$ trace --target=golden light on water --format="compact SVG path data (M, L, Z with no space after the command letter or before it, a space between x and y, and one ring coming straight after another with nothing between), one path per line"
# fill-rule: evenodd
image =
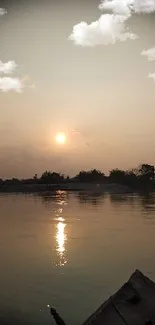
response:
M61 217L58 218L59 221L56 226L57 230L56 237L57 246L56 250L60 259L59 264L60 266L64 266L67 262L65 255L66 248L65 247L65 243L67 239L67 237L65 233L66 224L63 221L65 220Z
M57 233L56 237L58 246L57 249L57 250L60 254L64 253L65 249L65 226L66 226L63 222L59 222L57 225Z
M61 132L59 132L58 134L57 132L55 139L58 144L65 144L66 140L66 136L65 133Z
M59 261L57 265L62 266L63 266L67 263L66 254L66 243L67 239L66 228L67 224L65 223L65 219L63 216L63 205L65 206L67 203L65 197L65 192L61 191L58 191L56 197L57 206L57 210L55 211L56 215L56 216L55 220L57 221L56 228L56 237L55 235L56 243L56 248L57 256L59 257ZM61 208L60 206L61 204Z

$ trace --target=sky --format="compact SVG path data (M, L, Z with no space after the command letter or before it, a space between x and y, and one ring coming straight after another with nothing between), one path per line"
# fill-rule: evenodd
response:
M0 178L8 178L17 177L21 178L32 177L35 173L39 175L46 170L58 171L72 176L80 170L96 168L101 170L107 174L110 169L117 168L128 169L143 163L155 164L155 153L154 149L155 137L155 21L155 0L106 0L102 2L95 0L26 0L2 0L0 4L0 150ZM66 136L66 144L60 145L55 141L55 137L58 132L64 132Z

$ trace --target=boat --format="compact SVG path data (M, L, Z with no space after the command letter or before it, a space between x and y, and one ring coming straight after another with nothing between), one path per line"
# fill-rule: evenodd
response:
M138 270L136 270L125 284L112 296L99 307L82 325L155 325L155 283L142 273ZM51 308L51 313L56 321L57 325L66 325L62 319L58 314L55 309Z

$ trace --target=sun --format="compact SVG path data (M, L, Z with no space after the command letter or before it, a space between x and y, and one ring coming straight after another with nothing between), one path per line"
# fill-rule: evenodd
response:
M66 140L66 136L65 133L61 132L59 132L58 134L57 132L55 139L57 143L61 144L65 144Z

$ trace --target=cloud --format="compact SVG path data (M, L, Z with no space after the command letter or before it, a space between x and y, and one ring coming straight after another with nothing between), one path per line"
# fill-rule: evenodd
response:
M140 13L138 14L144 13L149 14L155 11L155 0L134 0L133 3L133 11L136 13Z
M27 76L21 79L18 77L9 77L3 76L5 77L0 77L0 91L5 92L14 91L18 93L20 93L22 92L24 88L30 88L34 89L36 88L35 84L28 84L24 83L28 80L28 78Z
M96 21L89 24L82 22L74 26L72 33L69 37L69 40L72 40L76 45L87 46L93 46L101 44L107 45L110 44L114 44L117 40L122 41L129 39L134 40L139 37L135 34L125 26L125 22L131 17L133 13L141 14L144 13L148 14L155 11L155 0L102 0L99 6L100 10L108 11L112 11L112 14L107 13L103 15Z
M115 14L130 16L131 14L132 5L133 1L131 0L114 0L108 1L110 0L105 0L100 3L99 8L100 10L111 11Z
M9 61L5 63L4 64L1 60L0 62L0 75L1 73L5 74L9 74L13 73L17 66L17 63L16 65L15 61Z
M141 55L146 56L148 59L148 61L154 61L155 59L155 47L151 48L147 50L144 49L141 53ZM148 76L148 78L152 78L155 83L155 73L150 73Z
M25 82L28 78L29 77L23 77L25 78L21 79L17 77L9 77L3 76L5 77L0 77L0 91L4 92L13 91L20 93L22 92L23 88L27 87L28 88L35 88L35 85L26 85ZM13 60L7 61L9 62L3 63L4 62L0 61L0 75L2 74L6 75L8 74L12 74L15 70L17 68L17 64ZM0 8L0 16L1 16L7 13L6 9Z
M111 11L116 14L126 15L129 17L130 17L132 13L137 13L139 14L144 13L149 14L155 11L155 0L105 0L101 2L98 9Z
M2 8L0 8L0 16L2 16L6 14L7 14L7 13L6 9Z
M0 90L3 92L14 91L20 93L21 93L23 89L25 86L23 82L23 81L18 78L5 77L1 77L0 80Z
M81 132L75 129L72 129L71 132L72 135L77 135L81 134Z
M82 22L74 26L73 29L72 33L69 37L69 40L73 40L76 45L87 46L93 46L101 44L106 45L110 44L114 44L117 40L121 41L125 41L128 39L135 40L138 36L130 31L130 29L125 26L125 21L126 21L128 17L123 15L107 14L103 14L97 21L90 23L92 24L87 24L86 22Z
M144 49L141 53L142 56L147 56L148 57L148 61L154 61L155 59L155 47L151 48L147 50Z
M150 73L148 76L148 78L152 78L155 83L155 73Z

